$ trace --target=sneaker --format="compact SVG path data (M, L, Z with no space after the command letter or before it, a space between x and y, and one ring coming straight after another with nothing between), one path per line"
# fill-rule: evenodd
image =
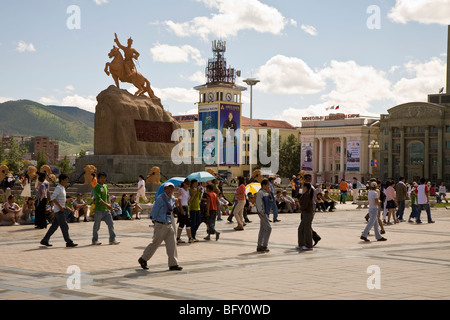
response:
M181 244L186 242L185 241L179 238L177 240L177 244Z
M381 239L377 239L377 241L387 241L387 239L383 237L379 238Z
M434 223L436 222L432 220L427 223Z
M113 245L117 245L121 243L115 240L113 241L112 241L108 244Z
M92 245L101 245L102 243L98 241L94 241L93 240Z
M361 236L360 239L365 241L366 242L370 242L370 240L363 236Z

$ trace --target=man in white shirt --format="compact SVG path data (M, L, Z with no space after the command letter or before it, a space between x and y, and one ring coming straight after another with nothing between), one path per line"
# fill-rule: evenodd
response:
M66 220L66 216L64 212L65 208L66 200L66 192L65 187L69 181L69 177L62 173L59 177L59 183L53 192L51 199L55 205L55 209L54 218L51 226L47 233L41 241L40 244L49 247L53 246L49 242L50 238L56 230L60 227L65 241L66 241L66 247L76 247L77 245L71 240L68 232L69 228Z
M378 210L380 202L379 203L379 198L378 194L376 190L378 186L376 182L370 182L370 190L368 194L369 208L369 221L360 238L366 242L371 242L367 237L369 232L372 227L374 227L374 230L377 241L386 241L387 239L381 236L379 228L378 219Z
M429 203L429 190L427 185L426 184L426 180L427 179L423 178L420 181L420 185L416 188L415 192L417 196L418 210L417 216L416 219L416 223L418 224L422 223L420 219L420 215L422 210L425 209L427 213L428 223L434 223L434 222L431 217L431 213Z

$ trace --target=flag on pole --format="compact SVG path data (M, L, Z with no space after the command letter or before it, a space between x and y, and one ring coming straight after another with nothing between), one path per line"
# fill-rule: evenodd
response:
M334 104L333 107L332 105L330 109L333 110L334 108Z
M337 106L336 106L335 110L338 110L339 109L339 105Z

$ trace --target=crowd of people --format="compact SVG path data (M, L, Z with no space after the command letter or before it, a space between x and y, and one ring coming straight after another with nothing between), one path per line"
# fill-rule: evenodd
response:
M275 190L279 185L275 184L274 178L266 178L261 182L259 191L249 192L246 187L247 183L244 177L238 177L233 199L229 201L225 196L222 182L215 179L208 182L184 179L175 195L175 187L171 182L164 184L164 192L156 198L150 216L154 229L153 239L138 261L142 268L147 269L147 263L164 240L169 258L169 270L181 270L177 258L177 245L185 243L182 237L184 229L189 243L199 242L198 231L201 224L205 222L206 234L203 239L209 242L213 237L219 242L221 233L216 227L216 221L221 221L223 216L228 216L228 222L236 221L235 232L244 231L246 225L250 223L249 214L255 214L259 217L260 225L256 248L257 252L264 253L269 252L268 244L272 229L271 223L279 222L278 213L300 213L301 220L298 229L298 250L309 251L322 239L312 228L315 211L334 211L338 202L332 199L324 185L313 186L311 175L305 174L295 180L291 196L284 190ZM9 194L0 214L1 219L9 219L13 225L18 225L20 220L33 221L36 229L47 229L47 225L52 224L39 244L46 246L52 246L49 241L54 232L60 227L67 247L78 246L70 239L68 223L74 222L87 221L89 208L81 193L77 194L75 200L65 192L70 178L62 173L59 177L59 182L51 195L44 175L40 174L35 185L36 198L32 199L30 189L24 187L21 196L24 200L23 208L17 204L15 195ZM447 200L444 182L437 188L424 179L408 184L402 176L397 182L390 180L385 183L372 178L367 184L369 209L366 219L368 223L360 238L368 242L369 231L374 228L376 241L386 241L384 226L405 222L405 200L411 199L411 210L407 222L421 224L421 213L425 209L428 223L434 223L430 209L430 197L435 197L438 202ZM92 245L102 245L98 238L98 231L103 220L108 227L110 244L117 245L113 221L120 217L127 220L140 219L139 214L142 210L139 200L149 201L146 195L143 175L139 177L138 190L128 198L128 194L123 194L119 202L114 195L110 196L106 182L106 173L99 173L96 177L91 196L94 203L92 208L94 224L93 228ZM351 185L343 179L340 185L340 203L345 203L346 192L351 191L354 199L359 195L357 191L364 187L355 179ZM300 189L296 183L300 181Z

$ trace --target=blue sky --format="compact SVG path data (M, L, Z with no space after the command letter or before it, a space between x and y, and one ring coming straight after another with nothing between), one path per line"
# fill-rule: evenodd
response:
M329 0L307 1L281 0L177 0L159 1L137 0L50 0L30 1L3 1L0 8L0 102L19 99L28 99L47 104L75 106L94 112L96 103L96 96L114 82L103 71L116 32L124 45L130 36L134 39L134 48L141 52L137 69L148 78L164 106L175 115L195 112L197 96L192 87L205 83L204 72L207 59L212 57L211 44L213 40L227 40L227 63L242 72L241 85L243 79L253 76L262 81L254 89L254 118L283 119L298 126L302 116L323 115L330 112L325 109L332 105L340 105L341 112L377 115L400 103L426 100L429 93L437 93L445 84L445 73L447 46L447 26L450 22L450 0ZM68 8L74 5L79 8L79 29L68 29L67 20L72 21L73 11L68 12ZM249 92L244 93L244 115L249 116ZM133 90L129 84L122 84L122 88Z

